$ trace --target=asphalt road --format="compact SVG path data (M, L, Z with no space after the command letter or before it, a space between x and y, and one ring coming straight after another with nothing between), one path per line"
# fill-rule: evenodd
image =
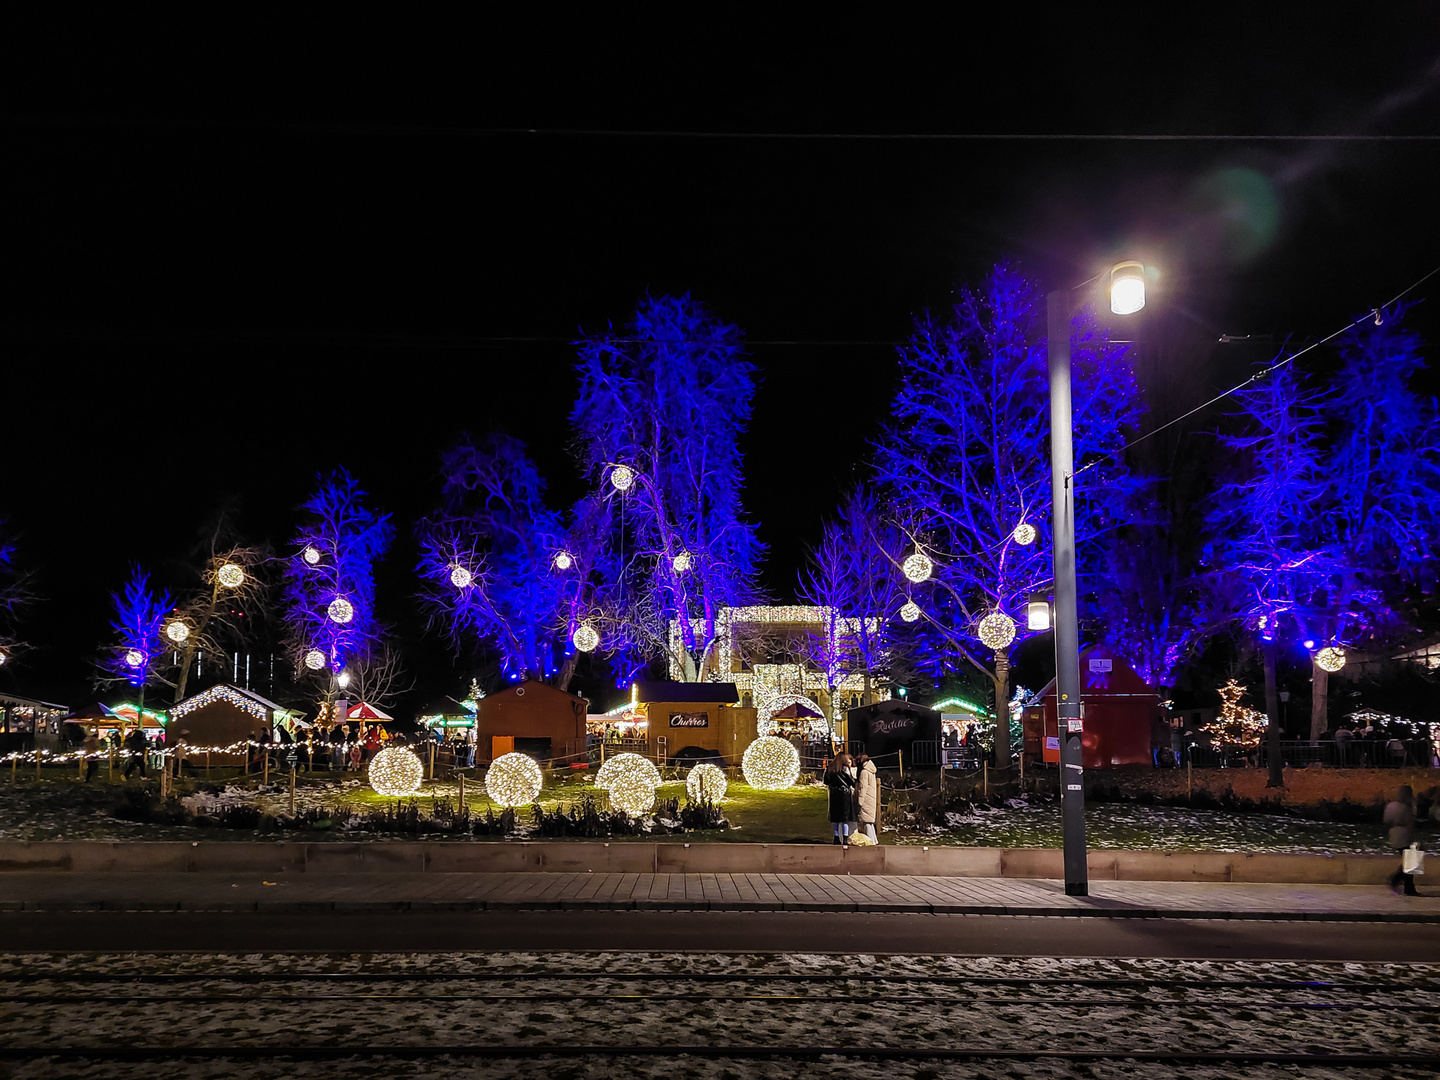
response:
M1232 920L1131 919L1001 916L778 912L529 911L411 913L279 914L103 911L0 914L0 940L5 951L160 951L309 950L331 952L384 951L531 951L638 950L724 952L862 952L985 955L1440 962L1440 924Z

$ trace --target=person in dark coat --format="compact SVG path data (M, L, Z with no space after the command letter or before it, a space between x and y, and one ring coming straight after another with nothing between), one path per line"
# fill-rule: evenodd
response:
M123 741L123 747L130 755L124 768L123 777L128 780L133 770L138 767L142 779L147 777L147 764L146 759L148 751L147 741L142 728L137 724L128 731Z
M829 790L829 819L832 824L833 843L847 847L851 824L856 818L856 773L851 756L843 752L832 758L825 772L824 782Z
M1385 806L1383 821L1389 828L1389 846L1402 853L1417 840L1416 821L1416 805L1412 787L1408 785L1400 785L1396 798ZM1403 887L1403 895L1418 896L1413 875L1405 872L1402 855L1402 865L1387 879L1392 891L1401 892Z

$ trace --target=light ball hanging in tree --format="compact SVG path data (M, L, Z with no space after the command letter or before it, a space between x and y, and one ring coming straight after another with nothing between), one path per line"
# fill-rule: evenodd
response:
M225 587L234 589L240 587L245 582L245 573L242 567L234 563L226 563L219 568L217 575L219 582Z
M574 645L579 651L587 653L592 652L599 646L601 638L598 632L590 623L583 623L574 632L572 639Z
M1322 670L1332 673L1342 670L1346 663L1346 655L1343 649L1335 646L1328 646L1318 651L1315 655L1316 663Z
M389 747L379 751L371 761L368 768L368 778L371 786L378 794L388 797L400 797L412 794L420 789L423 777L423 768L420 758L412 751L404 747Z
M922 612L920 607L914 601L908 601L900 608L899 613L902 620L907 623L915 623L920 617Z
M672 567L675 573L679 574L687 572L691 569L692 563L692 556L686 551L682 551L672 559Z
M317 671L321 669L325 666L326 660L325 654L319 650L309 650L304 657L304 663L307 668L313 671Z
M640 755L627 752L608 758L598 771L594 781L596 788L607 792L612 807L634 815L645 813L653 807L656 789L660 783L660 774L654 764Z
M330 603L327 610L329 618L337 624L348 624L354 618L354 607L345 597L338 597Z
M142 651L135 649L130 649L125 654L124 658L126 665L132 668L141 668L145 663L146 659L145 655Z
M553 560L553 564L555 568L561 571L565 571L571 568L574 562L573 557L566 551L563 550L556 553Z
M902 564L902 571L907 579L915 583L920 583L929 579L933 573L934 565L932 560L922 552L916 551L906 558Z
M183 621L175 620L170 623L166 628L166 635L168 639L177 644L182 644L189 638L190 634L189 628Z
M610 481L615 490L623 493L631 488L635 479L635 475L632 469L624 465L617 465L611 470Z
M312 545L307 545L304 549L302 555L305 562L312 566L317 565L321 559L321 554L319 550Z
M451 569L450 576L451 583L458 589L464 589L470 587L473 581L473 576L470 570L462 566L456 565Z
M484 787L487 794L497 804L507 807L527 806L535 802L543 787L543 776L539 765L534 759L523 753L511 752L494 759L484 778Z
M1027 522L1023 522L1016 527L1012 535L1015 542L1022 546L1028 546L1036 540L1037 533L1034 527Z
M1013 642L1016 634L1016 624L1009 616L999 611L993 611L980 621L977 628L977 636L986 647L997 651L1005 648Z
M694 766L687 775L686 782L687 795L691 801L716 804L722 802L729 785L724 771L715 765L707 762L703 762Z
M781 790L793 786L800 773L800 758L797 749L787 740L772 735L759 737L747 747L742 758L742 772L748 785L758 790Z

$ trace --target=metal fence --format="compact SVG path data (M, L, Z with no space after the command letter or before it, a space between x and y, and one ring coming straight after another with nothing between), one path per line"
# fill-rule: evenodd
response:
M1334 768L1387 768L1430 767L1433 763L1434 749L1429 739L1403 740L1357 740L1346 742L1325 741L1315 743L1299 740L1282 740L1280 744L1282 759L1287 767L1304 767L1313 764ZM1267 760L1265 748L1252 748L1248 752L1195 746L1187 751L1190 763L1197 768L1265 767Z

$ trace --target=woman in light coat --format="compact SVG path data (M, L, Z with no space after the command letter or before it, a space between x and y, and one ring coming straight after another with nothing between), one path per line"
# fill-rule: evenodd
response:
M879 792L878 773L870 757L862 753L855 759L858 767L857 802L859 830L869 836L871 840L878 843L877 828L879 808Z

